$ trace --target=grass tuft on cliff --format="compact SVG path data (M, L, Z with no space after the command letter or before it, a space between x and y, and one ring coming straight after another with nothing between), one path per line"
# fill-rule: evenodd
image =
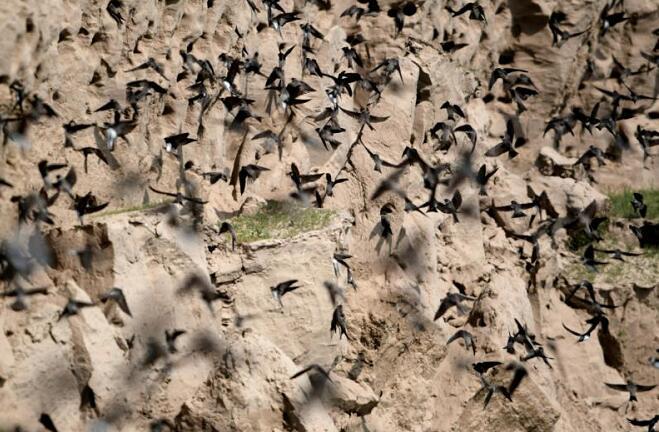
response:
M659 189L646 189L635 191L627 189L622 191L610 193L609 197L611 204L610 217L625 218L630 219L640 217L636 215L635 216L631 203L633 192L640 192L644 197L644 201L648 208L647 212L646 219L651 220L659 220Z
M309 208L300 207L286 202L269 201L253 215L242 215L232 218L229 222L234 226L239 243L248 243L269 239L284 239L293 237L301 233L321 229L329 225L335 216L335 212L327 209Z

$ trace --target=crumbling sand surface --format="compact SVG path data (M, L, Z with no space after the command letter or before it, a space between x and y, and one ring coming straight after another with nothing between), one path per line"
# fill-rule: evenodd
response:
M316 2L280 0L283 10L301 10L301 21L285 25L281 33L265 25L267 8L257 0L258 14L251 12L246 0L121 0L121 26L107 13L108 0L5 0L0 3L0 110L1 119L16 111L10 84L19 80L29 95L38 95L58 113L31 123L20 140L4 128L0 174L14 188L0 187L0 234L8 243L25 245L37 229L53 249L54 258L19 282L26 287L47 287L48 294L29 297L27 311L12 310L13 297L0 297L0 430L44 430L39 417L47 413L59 431L107 430L302 431L622 431L631 428L625 418L650 418L659 412L659 390L640 394L638 403L627 405L627 395L604 386L631 378L640 384L659 384L659 371L648 362L659 347L659 289L642 290L659 282L659 256L655 251L605 268L598 274L586 272L565 231L539 239L541 268L533 288L519 254L531 255L529 243L506 235L485 207L527 201L527 187L546 192L560 215L578 212L594 200L604 215L609 191L659 187L659 157L645 158L634 135L637 125L658 130L656 101L638 102L646 111L618 123L631 142L620 158L587 173L573 163L590 145L613 150L611 134L597 130L564 135L559 153L552 148L553 132L542 134L548 119L578 105L588 111L603 96L594 86L625 91L609 75L614 58L635 70L646 62L639 54L655 47L659 8L654 0L624 0L624 11L633 18L599 37L597 20L606 0L481 0L487 23L451 16L443 6L461 7L460 1L421 1L398 37L386 12L395 2L381 0L378 16L339 17L353 0L334 0L330 10L321 10ZM371 194L391 168L376 173L364 146L353 146L360 123L341 112L341 146L328 152L317 137L313 118L328 104L324 89L333 81L301 73L302 22L311 22L325 37L312 42L318 64L329 74L347 67L341 51L347 35L362 34L368 42L356 46L370 70L386 58L399 58L401 77L395 72L371 114L389 118L363 134L362 143L388 161L398 162L407 146L415 147L431 164L450 163L457 169L463 149L472 146L462 133L449 152L435 151L425 134L437 121L447 121L443 101L459 104L478 135L473 166L499 167L482 197L474 181L461 184L464 213L457 224L449 214L404 212L405 201L391 192L371 201ZM277 63L277 45L296 45L285 65L285 76L301 78L315 89L282 136L283 150L265 149L251 136L266 129L280 130L287 117L280 109L266 115L265 77L240 75L236 85L252 99L262 122L251 122L246 134L229 127L233 117L219 101L204 116L204 130L199 130L200 104L187 102L196 76L178 77L185 68L181 51L209 61L218 77L227 72L218 55L258 52L266 77ZM338 173L349 179L326 198L322 215L309 215L299 226L240 232L235 251L217 224L240 212L259 228L264 203L289 200L294 187L287 173L293 161L303 173ZM36 164L43 159L76 168L78 196L90 192L110 206L80 223L65 192L49 209L55 224L18 224L15 196L38 192L43 184ZM510 402L497 393L485 409L473 361L520 359L502 349L517 320L524 322L553 359L551 369L537 358L524 363L529 373ZM108 154L117 161L106 165L91 154L85 167L81 147L97 147L97 136L113 114L95 111L113 98L126 108L126 83L148 78L167 90L141 99L137 126ZM620 307L607 311L611 330L580 344L561 325L583 330L588 313L564 302L568 286L589 278L605 298ZM501 63L528 71L540 94L526 101L527 111L518 116L514 104L505 103L500 82L493 90L494 100L487 99L490 72ZM196 234L187 229L185 211L178 226L169 222L167 198L149 190L179 191L181 163L195 163L184 173L196 195L205 201ZM234 182L209 183L201 173L219 170L231 175L238 152L240 166L253 163L270 168L240 194ZM323 402L305 403L309 379L289 377L311 363L331 370L331 393ZM508 117L529 140L516 159L482 157L504 134ZM323 283L328 280L343 286L349 339L329 334L333 307ZM467 314L454 309L434 322L435 310L456 281L465 285L467 294L479 298ZM191 273L201 274L224 296L210 308L196 295L181 295L179 288ZM571 31L592 29L558 48L552 46L547 17L558 9L568 14ZM414 203L426 201L422 171L414 165L405 170L398 183ZM605 236L606 244L640 251L624 220L611 218ZM392 245L380 245L372 232L387 201L394 204ZM659 94L659 69L625 79L639 95ZM172 352L150 365L144 358L173 329L185 330ZM186 145L182 162L163 149L164 137L187 131L199 141ZM122 288L133 317L99 298L113 286ZM334 274L332 253L348 252L356 287L347 284L345 268ZM302 286L282 298L283 308L270 296L270 287L290 278ZM460 327L476 337L476 354L446 340ZM99 303L71 317L59 318L68 298ZM353 98L344 93L339 104L347 110L365 106L365 91L356 88ZM65 148L64 123L97 124L70 136L74 146ZM518 233L529 232L530 216L513 219L502 213L505 223ZM129 71L152 57L164 66L164 77L149 69ZM90 246L94 267L84 270L75 252ZM452 53L443 52L439 44L445 37L468 45ZM593 63L592 77L580 86L588 61ZM438 197L451 198L449 187L439 186ZM509 372L502 369L493 379L506 382ZM11 282L2 280L0 290L10 290Z

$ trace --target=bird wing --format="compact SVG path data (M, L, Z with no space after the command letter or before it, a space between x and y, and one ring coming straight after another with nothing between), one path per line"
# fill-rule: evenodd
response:
M378 123L386 121L389 117L390 116L379 116L369 115L369 121L374 123Z
M526 368L519 364L514 366L515 370L513 377L511 381L507 390L511 398L514 392L524 378L528 374Z
M507 151L507 147L505 143L501 142L488 150L485 154L486 157L497 157L501 155Z
M458 339L463 338L466 342L465 335L466 331L464 330L458 330L457 332L450 337L447 341L447 345Z
M625 384L619 384L603 383L607 386L615 390L627 392L628 390L627 385Z
M563 323L562 322L562 326L570 333L576 336L582 337L582 334L569 328Z
M118 305L120 309L128 315L132 317L130 310L125 297L122 291L118 289L118 295L116 296L116 300Z
M441 317L447 312L450 307L455 305L455 303L451 301L449 297L446 297L441 301L437 311L436 312L434 316L434 321L435 321Z
M627 419L629 423L635 426L648 426L652 423L653 419L645 420L633 419L629 419L630 418Z
M359 120L361 117L361 113L354 111L348 110L341 107L340 108L342 112L343 110L343 112L351 117Z
M154 192L158 194L159 194L176 198L177 196L176 194L162 191L156 189L150 185L149 184L149 189Z
M655 385L641 385L637 384L636 386L636 390L639 392L646 392L651 390L655 388L657 386Z

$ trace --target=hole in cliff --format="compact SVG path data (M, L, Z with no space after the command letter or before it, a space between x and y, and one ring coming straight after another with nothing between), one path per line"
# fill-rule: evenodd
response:
M173 108L168 104L165 104L164 108L161 115L163 115L163 116L172 114L175 112Z
M483 98L484 103L487 103L485 104L492 102L494 99L494 95L491 93L487 93Z
M512 64L514 61L515 55L515 51L511 49L506 49L500 54L499 59L498 61L500 65L505 65Z
M416 105L424 101L430 101L430 89L432 85L431 78L423 69L419 68L419 77L417 82L417 86Z
M48 269L48 273L52 276L66 272L71 278L75 280L79 287L87 292L92 300L96 300L100 295L113 287L114 279L113 269L114 265L114 250L108 235L106 224L94 224L69 230L54 229L46 234L46 239L53 249L55 256L55 264L52 269ZM84 268L85 260L85 250L89 250L91 254L91 262L88 269Z
M56 101L60 100L61 96L61 94L57 91L54 92L52 97L54 101Z
M90 34L88 30L84 27L81 27L78 32L79 35L86 36Z
M107 40L107 36L105 33L101 32L94 34L91 41L91 45L93 45L96 43L102 42L106 40Z
M62 29L64 30L60 31L58 39L58 43L60 43L70 39L72 35L70 31L67 29Z
M31 17L28 17L26 20L25 25L26 33L32 33L34 30L34 23Z
M508 4L512 17L512 29L513 36L517 37L522 33L529 35L531 35L543 30L547 24L548 18L543 12L540 6L534 0L509 0Z
M611 335L609 331L604 331L600 330L598 333L598 339L602 348L603 355L605 364L610 367L620 370L624 364L624 359L621 346L617 339Z

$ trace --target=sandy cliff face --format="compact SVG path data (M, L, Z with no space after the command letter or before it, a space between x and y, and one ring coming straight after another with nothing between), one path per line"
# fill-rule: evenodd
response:
M655 1L627 0L618 8L633 18L597 36L603 1L481 1L487 22L469 20L469 13L453 18L444 7L460 8L460 2L419 2L398 36L387 12L397 4L383 0L377 16L340 17L353 1L335 0L328 11L318 2L280 1L283 11L300 10L300 21L285 25L280 33L265 24L267 5L257 2L258 14L245 1L69 0L10 0L1 3L0 119L4 123L0 176L14 187L0 187L0 232L4 240L2 292L22 287L47 287L47 293L28 297L26 310L15 310L16 297L0 297L0 430L47 430L45 414L60 431L104 430L311 431L573 431L628 430L627 418L650 418L659 411L659 391L643 392L635 405L603 383L659 383L659 370L648 361L659 345L659 264L656 251L615 264L595 274L586 271L571 246L577 242L564 229L538 240L540 266L535 285L529 279L532 244L510 232L531 235L539 225L538 219L488 211L488 206L528 201L528 187L546 194L560 216L577 214L595 201L600 216L610 208L608 191L659 187L658 157L645 157L634 135L637 126L658 130L656 101L624 105L644 110L617 122L618 133L629 137L629 146L618 158L612 134L595 129L591 135L578 126L553 149L553 131L543 134L547 121L579 105L587 112L600 100L602 119L612 111L596 87L626 91L609 76L615 59L635 71L648 62L639 54L652 52L659 15ZM458 220L443 212L407 212L401 195L389 191L372 200L374 189L397 168L373 169L372 152L396 164L410 145L433 167L447 162L457 177L465 149L473 145L463 133L447 151L437 150L427 133L438 121L451 123L441 105L446 101L459 105L478 136L470 164L498 170L487 184L487 196L472 179L459 184L462 204ZM365 64L353 70L364 74L387 58L397 58L400 68L381 89L377 104L358 83L339 100L342 108L353 111L372 103L371 115L388 118L360 134L360 121L339 111L340 145L326 150L314 129L320 126L313 118L329 105L325 90L333 79L302 73L302 22L311 22L325 37L311 42L318 65L327 75L348 69L342 51L350 35L362 35L366 41L355 46ZM551 359L551 368L538 358L523 362L528 374L510 401L497 392L484 410L485 392L471 366L474 361L512 361L521 358L502 349L517 320L525 324ZM48 208L52 222L18 223L16 197L38 192L44 184L36 164L45 159L76 170L75 195L92 194L109 207L80 221L67 190ZM240 73L233 84L254 101L246 128L232 127L237 112L217 99L203 114L195 81L206 59L218 78L229 74L220 54L252 57L257 51L264 75ZM294 47L282 70L287 80L301 78L315 90L291 119L277 106L267 113L266 77L277 64L280 43ZM291 162L303 173L330 173L345 178L324 201L324 211L292 209ZM620 306L607 311L609 331L597 330L582 344L563 328L583 329L591 313L565 301L570 285L591 279L602 302ZM500 82L488 91L489 74L497 66L525 69L538 90L522 114L506 98ZM21 127L16 121L14 82L52 107L57 116L39 115ZM527 140L514 160L482 156L504 135L508 118ZM428 200L424 171L414 164L400 171L396 184L414 204ZM641 250L626 221L611 215L602 246ZM97 109L116 99L121 120L134 119L134 128L109 151L104 144L114 113ZM567 13L569 31L591 30L554 48L547 20L557 10ZM339 285L349 338L329 333L334 306L324 282ZM433 321L438 305L457 283L476 300ZM655 97L659 89L659 68L624 78L637 94ZM330 371L325 397L309 402L319 375L290 377L312 363ZM592 145L609 151L605 165L587 170L574 162ZM165 137L186 132L196 139L177 157L163 148ZM269 168L239 192L238 170L249 163ZM207 200L205 205L166 206L171 200L148 187ZM301 287L283 297L281 306L271 295L270 286L294 278ZM391 203L392 240L382 242L380 208ZM131 315L101 297L115 286L123 290ZM127 92L138 79L157 83L133 104ZM474 336L476 354L459 342L445 343L460 328ZM208 306L196 288L184 289L193 273L216 299ZM68 299L96 303L72 316L60 316ZM268 128L280 134L281 146L251 138ZM227 219L237 230L236 248L217 227ZM335 252L349 253L352 285L344 267L331 261ZM502 367L486 376L504 386L514 373ZM454 195L449 181L436 188L439 201ZM211 184L203 172L224 172L230 180ZM150 68L133 69L151 58L163 66L162 75ZM212 100L222 87L219 78L206 83ZM447 39L467 45L453 52L439 45ZM70 121L91 126L73 133L62 127ZM164 333L186 330L169 346ZM108 163L79 149L95 148ZM326 184L323 176L314 183L323 193ZM27 261L29 270L9 272ZM85 267L85 251L90 251L92 264Z

